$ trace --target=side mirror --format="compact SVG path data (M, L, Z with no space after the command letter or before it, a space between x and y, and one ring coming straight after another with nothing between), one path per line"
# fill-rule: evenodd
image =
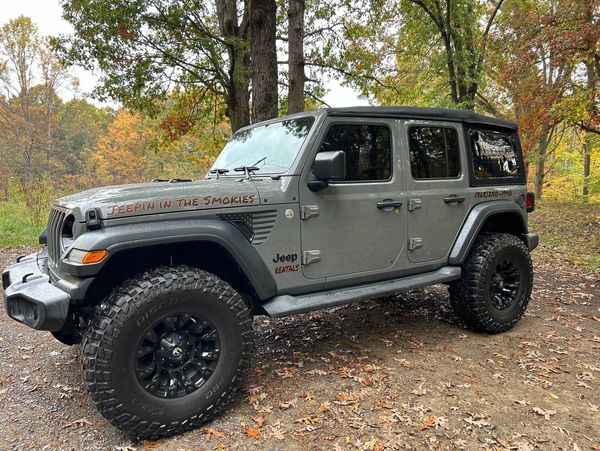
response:
M314 192L319 191L327 187L330 180L344 180L346 177L346 156L344 151L328 151L317 153L312 167L312 171L317 180L308 181L308 187Z
M346 155L344 151L329 151L317 153L312 168L313 172L318 180L328 181L333 180L344 180L346 177Z

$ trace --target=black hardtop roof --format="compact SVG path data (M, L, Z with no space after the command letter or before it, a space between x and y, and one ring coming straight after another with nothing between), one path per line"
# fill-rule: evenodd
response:
M480 124L517 130L517 125L510 121L498 119L473 112L468 110L418 107L397 106L359 106L355 107L333 108L326 108L327 115L331 116L352 117L376 117L417 119L428 120L443 120L457 122L463 122L473 124Z

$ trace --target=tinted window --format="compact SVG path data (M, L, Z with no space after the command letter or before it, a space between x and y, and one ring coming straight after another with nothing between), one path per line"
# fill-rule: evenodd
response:
M474 176L480 179L511 177L518 177L520 172L519 163L517 157L513 135L511 133L507 133L485 130L471 130L470 134L473 156Z
M389 180L391 176L391 144L390 131L386 126L376 125L363 125L337 124L330 127L322 143L319 152L344 150L346 154L346 180Z
M416 179L441 178L457 177L460 171L458 138L457 131L451 128L419 127L409 127L410 156L412 176Z

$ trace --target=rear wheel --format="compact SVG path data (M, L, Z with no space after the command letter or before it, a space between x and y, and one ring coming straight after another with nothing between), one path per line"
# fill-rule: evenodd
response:
M533 279L533 268L528 248L518 237L508 234L495 233L480 235L463 266L461 279L451 284L449 290L451 304L456 314L475 330L491 333L503 332L513 327L524 314L531 294Z
M82 352L84 383L101 413L115 426L140 438L159 438L189 430L207 421L224 408L240 385L249 363L253 340L250 310L240 295L227 283L216 276L201 270L181 266L174 268L159 268L139 278L129 280L104 302L83 339Z

